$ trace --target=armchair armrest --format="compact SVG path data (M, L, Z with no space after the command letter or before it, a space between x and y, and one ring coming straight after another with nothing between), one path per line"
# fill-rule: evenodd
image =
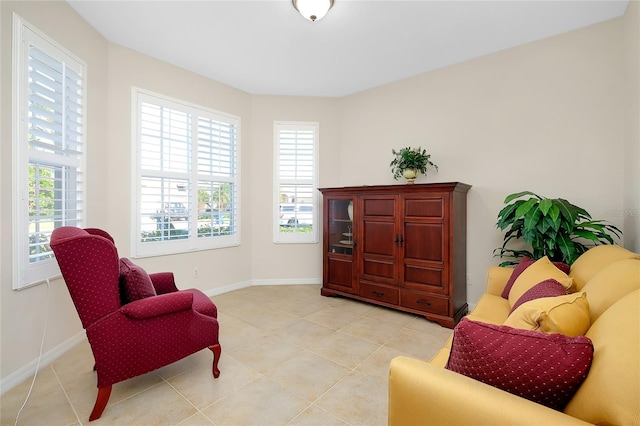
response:
M516 424L521 425L565 424L586 425L589 424L560 412L443 368L435 366L420 360L399 356L391 361L389 381L389 426L408 425L496 425Z
M171 272L161 272L155 273L148 274L156 291L156 294L160 295L163 294L177 292L178 290L175 284L174 274Z
M193 303L193 294L189 292L177 292L141 299L125 305L120 310L126 317L136 319L147 319L169 314L186 310L191 310Z
M487 270L486 287L486 293L495 295L500 296L513 272L513 268L496 266L492 266Z

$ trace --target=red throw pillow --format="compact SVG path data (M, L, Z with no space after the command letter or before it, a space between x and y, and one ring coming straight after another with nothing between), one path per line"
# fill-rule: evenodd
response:
M509 293L515 282L517 278L521 275L524 270L536 261L531 258L526 256L521 258L520 262L518 264L514 269L502 292L501 296L506 299L508 299Z
M120 285L123 304L131 302L156 295L155 289L149 276L146 271L129 260L125 258L120 258Z
M446 368L514 394L557 410L562 410L573 396L588 374L593 356L593 346L591 340L584 336L569 337L561 334L549 334L478 322L463 318L459 324L455 327L451 352Z
M535 263L535 260L524 255L514 269L501 294L502 298L508 299L510 291L514 284L516 280L522 273L525 269ZM555 266L564 273L568 275L571 267L567 264L562 262L552 262L554 266Z
M525 292L517 301L511 309L510 314L518 307L524 303L535 299L560 296L567 294L567 293L563 285L556 280L551 278L543 281L537 284L533 287Z

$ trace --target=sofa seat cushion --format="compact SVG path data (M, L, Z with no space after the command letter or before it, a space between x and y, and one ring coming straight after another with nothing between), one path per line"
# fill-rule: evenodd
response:
M504 323L504 325L520 329L537 331L545 333L559 333L569 336L575 336L584 335L591 323L589 313L589 305L587 299L587 295L581 292L562 296L538 298L527 302L521 305L511 313Z
M592 342L584 336L570 337L559 334L547 334L472 321L464 317L455 328L451 353L446 368L533 401L557 410L563 409L588 374L593 354Z
M510 306L514 306L517 301L530 289L541 282L550 279L554 279L560 283L567 290L572 287L572 279L559 269L545 256L538 260L530 266L525 269L515 281L509 293L508 299Z
M582 289L596 274L607 266L620 260L629 259L640 259L640 255L636 254L617 245L602 245L591 248L581 255L576 260L571 266L569 275L574 281L574 286L573 291L578 291Z
M593 343L595 352L591 369L587 378L565 409L565 413L593 424L628 425L640 425L640 357L638 351L640 347L640 290L636 290L621 299L604 312L592 325L586 335Z
M467 315L468 318L475 320L493 324L503 324L509 314L511 308L507 300L498 295L485 293L481 296L472 312Z
M626 259L612 263L604 268L593 277L589 281L583 288L583 291L587 293L587 298L589 302L591 321L595 322L607 309L621 298L635 290L640 289L640 260L632 259Z

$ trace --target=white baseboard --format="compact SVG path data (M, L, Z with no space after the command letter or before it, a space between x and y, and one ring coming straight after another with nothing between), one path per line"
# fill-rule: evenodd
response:
M281 285L309 285L322 284L322 278L309 278L305 279L276 279L252 280L252 286L258 286Z
M32 378L38 366L38 359L33 360L16 371L12 373L0 381L0 396L12 389L26 380ZM50 350L42 354L39 367L40 370L47 366L81 342L86 338L86 334L83 330Z

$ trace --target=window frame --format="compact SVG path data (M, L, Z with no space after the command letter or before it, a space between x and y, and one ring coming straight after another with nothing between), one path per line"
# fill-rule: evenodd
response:
M241 150L241 118L237 116L137 87L132 87L131 98L132 164L131 177L131 224L133 231L131 235L131 252L133 258L142 258L206 250L235 247L241 245ZM140 237L142 230L141 196L143 173L141 165L141 106L143 102L184 112L192 116L194 123L191 128L191 152L188 175L190 186L188 207L190 227L193 232L188 238L153 242L142 242ZM197 228L198 216L198 176L206 176L198 173L197 166L197 147L198 143L197 132L197 122L199 117L222 121L232 124L235 129L235 139L234 143L235 163L233 167L234 177L219 179L233 183L235 196L232 201L234 214L233 219L234 232L230 235L222 235L198 238ZM158 172L160 176L164 172Z
M12 197L12 216L13 290L19 290L39 284L60 276L60 270L52 252L49 258L31 263L28 256L21 253L29 253L30 242L29 189L29 169L32 161L46 166L68 168L75 171L80 180L72 180L75 207L80 206L78 216L72 219L66 214L67 210L62 206L60 219L55 221L53 229L64 225L84 226L87 220L86 197L86 151L88 110L87 105L87 66L85 62L14 12L12 24L12 110L12 180L13 184ZM53 60L64 64L64 70L71 70L82 78L81 93L78 97L82 110L79 115L83 118L75 123L82 127L77 142L78 159L73 159L54 153L49 153L29 148L30 123L29 112L29 46L33 46ZM64 151L69 143L62 142L64 148L57 148ZM68 119L63 107L63 120ZM57 189L62 193L66 190ZM64 198L62 204L68 199Z
M319 197L317 189L318 185L319 165L319 122L313 122L279 121L274 121L273 178L273 211L272 215L273 227L273 242L277 244L315 244L319 242ZM299 232L280 232L280 189L281 185L280 172L280 135L281 131L313 131L313 175L311 179L295 179L287 181L290 185L296 185L300 184L311 185L312 203L312 232L307 233Z

